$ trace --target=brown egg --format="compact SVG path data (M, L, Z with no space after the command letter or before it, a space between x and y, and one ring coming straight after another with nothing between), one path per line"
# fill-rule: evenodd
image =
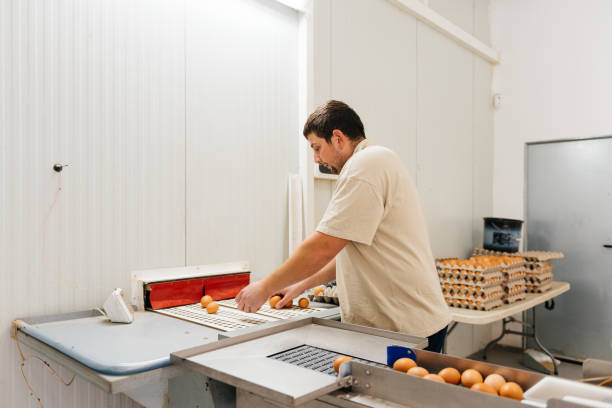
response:
M317 295L323 295L324 291L324 287L322 286L320 286L314 289L314 293L315 297Z
M497 392L493 389L493 387L484 383L475 383L471 388L471 390L479 391L484 393L488 393L497 396Z
M494 373L489 375L485 378L484 383L490 386L497 392L499 392L500 387L505 383L506 383L506 381L504 377L498 374Z
M423 377L429 374L428 370L425 369L425 368L418 366L417 366L410 368L407 372L407 374L414 375L414 376Z
M269 303L270 307L274 309L277 303L281 300L281 296L277 295L274 296L273 296L269 299Z
M302 308L307 308L309 305L309 300L306 298L300 298L298 302L299 307Z
M507 382L501 386L499 390L499 396L515 399L520 401L523 397L523 391L521 387L517 383L513 382Z
M467 369L462 373L461 378L461 383L464 387L469 388L471 388L474 384L478 383L482 383L483 381L482 375L477 370L471 369Z
M336 358L333 364L334 365L334 369L337 373L339 370L340 365L346 361L350 361L353 359L347 356L341 356L337 358Z
M394 364L393 365L393 369L399 371L407 372L410 368L415 367L417 366L416 362L413 360L409 358L401 358L397 360L396 360Z
M208 295L206 295L202 297L200 302L202 307L203 308L204 308L210 303L213 301L212 297Z
M220 306L215 302L210 302L206 307L207 313L212 314L218 313L217 312Z
M436 381L444 383L445 381L442 377L436 374L427 374L422 378L434 381Z
M437 374L439 375L444 379L446 383L455 384L455 385L459 384L459 383L461 379L461 375L458 370L452 367L448 367L443 369Z

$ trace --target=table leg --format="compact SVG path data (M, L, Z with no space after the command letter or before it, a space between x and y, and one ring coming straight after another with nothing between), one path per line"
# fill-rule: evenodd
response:
M489 349L490 348L500 340L503 338L506 333L506 327L507 321L505 317L504 319L502 319L503 326L502 327L501 334L497 337L489 342L485 347L483 354L483 360L487 360L487 353Z
M554 375L558 375L558 369L555 358L554 357L550 351L544 347L537 335L536 328L536 311L534 306L532 309L532 323L533 337L537 345L540 349L541 350L551 358L553 365L554 371Z

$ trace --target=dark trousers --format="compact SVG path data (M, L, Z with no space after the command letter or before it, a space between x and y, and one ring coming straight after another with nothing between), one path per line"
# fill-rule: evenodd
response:
M448 326L444 327L444 328L430 336L428 336L428 345L424 350L440 353L444 345L445 340Z

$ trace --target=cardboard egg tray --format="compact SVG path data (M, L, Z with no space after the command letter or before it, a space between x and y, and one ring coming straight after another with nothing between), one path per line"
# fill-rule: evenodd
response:
M526 265L526 271L530 273L543 273L547 272L552 271L552 264L548 262L528 262Z
M488 266L488 267L468 265L461 265L450 263L445 263L446 260L439 260L436 262L436 266L439 272L442 271L449 272L470 274L479 275L486 275L500 271L499 265Z
M473 256L488 255L508 256L515 257L520 257L525 258L526 261L530 262L535 262L550 261L556 259L560 259L564 258L564 254L560 252L540 251L531 251L511 253L505 252L496 251L488 250L481 248L473 248Z
M499 272L498 274L487 276L489 277L479 276L475 276L456 274L447 274L439 275L441 285L448 286L447 283L451 286L456 285L465 285L484 288L501 284L504 281L502 276Z
M547 283L553 280L553 274L550 272L546 273L536 274L527 273L525 280L529 283L532 284L540 284Z
M522 300L526 298L527 294L525 290L525 287L522 287L519 291L507 294L502 297L502 301L507 304L510 304L520 300Z
M503 301L499 298L485 302L478 300L464 299L444 298L449 306L459 308L463 308L475 310L480 310L487 311L503 305Z
M449 288L443 287L442 290L443 295L451 298L462 299L476 299L484 301L495 299L503 295L503 289L499 286L486 289L476 290L472 288L468 287L462 288Z
M510 282L524 280L526 275L525 269L521 267L521 269L510 272L503 272L503 278L504 282Z
M549 282L541 285L533 285L528 283L526 284L526 288L527 292L534 293L543 293L551 289L552 287L552 281Z

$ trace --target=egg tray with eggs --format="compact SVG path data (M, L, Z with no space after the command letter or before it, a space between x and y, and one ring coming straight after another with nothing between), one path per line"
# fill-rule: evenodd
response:
M462 308L474 310L488 311L503 305L503 300L502 302L501 297L496 299L485 301L478 300L472 299L458 298L454 298L446 297L445 299L448 305L452 307L458 308Z
M526 287L524 281L522 284L518 284L511 287L504 287L504 294L501 299L506 303L513 303L526 297Z
M564 254L560 252L542 251L534 251L518 252L512 253L489 250L481 248L473 248L473 256L492 255L511 257L519 257L524 258L526 262L546 261L550 261L556 259L560 259L564 258Z
M451 259L440 259L436 262L436 266L440 274L441 271L458 273L461 272L478 276L482 275L487 276L489 273L500 272L500 265L495 265L488 263L481 263L469 260Z
M496 299L501 297L504 293L503 289L499 286L495 286L477 290L471 287L449 287L451 288L443 287L441 292L446 296L457 298L474 299L478 299L484 301Z
M503 275L499 272L491 272L486 275L461 272L455 272L452 271L448 272L443 272L438 274L441 282L442 283L470 285L476 287L486 287L498 285L503 281Z
M337 295L337 285L323 285L325 286L320 286L313 289L309 289L307 292L307 295L310 300L316 302L332 304L339 305L339 299Z
M550 283L542 285L533 285L527 284L526 287L527 292L532 293L543 293L551 289L552 287L552 282L550 282Z
M540 273L538 274L528 273L526 277L526 282L527 282L533 285L538 284L543 284L547 283L552 282L553 278L553 276L552 272L547 272L549 273Z
M525 276L526 276L526 272L524 268L520 268L522 269L511 271L507 271L502 273L503 277L504 282L510 282L520 280L524 280Z

